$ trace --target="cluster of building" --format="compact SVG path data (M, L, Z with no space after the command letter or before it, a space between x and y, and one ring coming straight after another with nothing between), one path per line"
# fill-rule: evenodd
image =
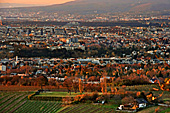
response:
M141 64L141 62L146 63L152 63L150 60L150 62L147 60L136 60L135 62L133 58L119 58L115 57L107 58L88 58L84 59L80 58L69 58L65 59L53 58L18 58L18 56L14 57L16 58L10 58L0 59L0 72L1 76L7 75L12 76L16 75L20 76L31 77L29 76L34 76L34 77L39 74L44 75L50 78L56 78L60 77L63 78L67 75L68 69L75 72L77 71L81 71L81 69L85 69L86 68L91 70L95 70L95 66L99 66L100 68L105 67L108 65L125 64ZM165 61L156 60L158 64ZM132 68L130 67L126 67L126 69L130 70ZM141 66L136 69L142 70ZM167 60L167 62L170 62L170 60Z
M133 101L126 104L123 104L119 106L116 110L116 111L123 112L136 112L149 106L153 105L158 102L158 97L154 96L152 92L151 92L147 94L145 98L137 98L133 100L132 98Z
M119 26L109 27L95 27L79 26L79 22L71 22L64 26L4 26L0 26L0 53L8 52L5 54L11 54L17 51L14 47L19 46L29 48L36 48L53 50L65 48L68 51L73 51L77 49L84 51L92 51L91 48L94 47L104 47L109 48L113 51L124 49L130 49L134 48L132 52L128 54L122 53L121 52L119 57L117 54L113 55L115 57L103 57L101 54L101 57L95 57L89 56L89 58L75 58L61 59L51 58L53 59L47 58L43 59L39 58L26 58L14 59L1 56L1 62L0 60L1 65L0 70L5 72L10 69L18 69L23 66L27 64L30 66L36 67L39 71L34 73L46 74L44 70L39 70L40 69L51 68L51 69L61 61L63 66L68 65L71 61L71 66L74 71L78 69L78 67L85 66L91 63L96 65L105 66L108 64L141 64L141 63L145 64L152 63L150 64L161 63L166 63L170 64L169 54L170 50L170 28L168 27L123 27ZM156 55L163 58L158 58L152 57ZM54 70L57 71L59 74L59 70ZM94 51L98 52L97 50Z
M138 48L138 50L134 51L133 54L138 54L143 56L145 54L149 54L151 55L155 53L164 56L168 57L169 55L169 51L170 45L169 47L170 39L169 41L170 33L170 28L168 27L123 27L119 26L111 27L94 27L78 26L78 22L73 22L63 26L0 26L0 50L2 51L8 49L10 53L11 52L14 52L14 46L16 45L20 45L25 46L31 48L47 48L51 50L60 49L64 48L67 50L72 50L77 49L86 50L86 48L94 46L101 46L112 47L114 51L115 50L119 48ZM123 57L127 57L130 55L122 54Z
M19 10L15 9L11 9L9 10L4 10L0 11L0 15L2 16L3 20L8 21L12 21L10 20L17 21L53 21L62 22L66 21L66 22L70 21L74 21L91 22L96 22L121 21L135 21L144 20L149 21L147 20L167 19L165 20L169 19L169 15L161 15L160 17L160 12L154 12L151 14L139 14L127 12L121 13L113 13L107 12L109 13L104 13L98 14L96 10L94 13L95 14L84 14L86 15L74 13L72 14L56 12L47 12L43 11L29 12L30 11L24 12L25 11L21 12Z

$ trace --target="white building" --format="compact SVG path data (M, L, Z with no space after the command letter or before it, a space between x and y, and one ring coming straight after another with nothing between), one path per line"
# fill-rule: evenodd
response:
M6 71L6 66L4 65L0 65L0 71Z

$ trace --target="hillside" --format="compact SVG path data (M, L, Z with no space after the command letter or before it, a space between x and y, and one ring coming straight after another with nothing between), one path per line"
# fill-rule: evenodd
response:
M170 1L168 0L131 0L78 0L70 2L69 2L62 4L58 4L47 6L32 7L20 8L13 8L22 11L39 11L54 12L71 13L88 14L94 13L94 11L97 11L99 13L116 12L136 11L157 11L166 10L170 10ZM5 9L0 9L3 10Z

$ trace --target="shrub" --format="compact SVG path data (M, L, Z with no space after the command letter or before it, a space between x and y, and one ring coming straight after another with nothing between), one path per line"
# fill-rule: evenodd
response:
M28 99L31 100L31 98L36 94L34 93L29 95L28 94Z
M96 92L94 92L91 97L91 100L93 101L97 100L95 99L100 95Z
M134 102L134 98L131 96L127 96L125 97L121 100L122 104L126 104L133 103Z
M37 91L32 94L28 95L28 99L31 100L32 97L36 95L39 95L40 90L39 92L39 90Z

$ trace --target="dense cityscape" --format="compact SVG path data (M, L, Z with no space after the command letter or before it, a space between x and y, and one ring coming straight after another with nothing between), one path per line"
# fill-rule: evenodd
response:
M86 12L82 13L78 12L72 13L64 11L52 11L38 10L42 7L35 7L31 8L4 8L0 9L0 112L5 113L32 113L36 112L41 113L69 113L88 113L107 113L127 112L150 113L168 113L170 110L170 10L150 11L144 12L138 11L114 12L100 13L96 10L89 14Z

